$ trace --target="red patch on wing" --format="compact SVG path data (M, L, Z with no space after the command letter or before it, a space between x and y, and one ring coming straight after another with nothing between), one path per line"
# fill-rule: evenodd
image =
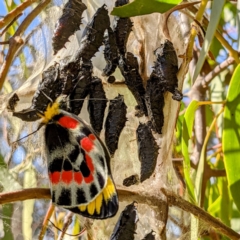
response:
M80 144L83 149L88 152L90 152L91 151L93 147L93 143L90 138L86 137L85 136L82 140L81 138Z
M89 176L84 178L84 181L87 183L91 183L93 181L93 177L91 173Z
M93 141L97 138L96 137L94 134L89 134L89 139Z
M56 172L58 171L51 173L49 173L49 178L52 184L58 184L60 180L60 172Z
M81 184L83 179L83 177L81 173L79 172L75 172L74 175L74 181L79 184Z
M72 182L73 178L73 172L71 171L62 171L61 175L61 179L64 183L69 184Z
M78 124L80 124L77 120L68 116L64 116L62 117L58 120L58 123L63 127L72 129L76 128Z
M88 155L86 153L85 157L86 159L86 163L91 173L92 172L94 171L94 166L92 160L92 158Z

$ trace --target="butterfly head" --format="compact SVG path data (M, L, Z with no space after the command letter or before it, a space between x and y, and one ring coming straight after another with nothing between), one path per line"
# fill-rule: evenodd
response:
M43 113L38 113L38 114L42 119L42 123L45 124L49 123L49 122L53 121L54 117L60 114L61 113L61 109L63 104L66 104L64 99L63 97L59 97L55 100L57 101L51 102L49 103L46 109Z

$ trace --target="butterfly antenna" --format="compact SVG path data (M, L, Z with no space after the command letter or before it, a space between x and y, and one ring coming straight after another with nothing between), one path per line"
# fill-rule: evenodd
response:
M29 134L11 143L12 144L13 144L22 140L37 132L42 126L44 126L43 122L42 124L41 122L40 124L36 130Z
M107 101L111 101L109 99L99 98L89 98L85 99L87 98L83 98L81 99L73 99L68 101L73 102L74 101L78 101L83 100L81 101L87 100L91 100L92 101L96 100Z
M109 99L99 98L88 98L88 100L96 100L107 101L111 101Z

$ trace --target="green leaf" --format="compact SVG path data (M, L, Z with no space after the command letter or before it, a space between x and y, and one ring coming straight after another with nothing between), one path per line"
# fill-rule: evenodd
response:
M211 101L218 102L224 101L226 98L226 87L224 83L224 80L227 72L226 70L222 72L212 80L210 88L211 92ZM223 127L223 118L222 116L218 118L217 122L217 126L218 136L221 137L222 137ZM219 112L222 107L220 104L213 104L212 107L213 112L216 114Z
M222 113L223 111L223 107L219 112L214 118L211 124L205 137L203 145L202 144L201 154L197 170L195 181L195 186L196 186L195 190L197 198L199 205L201 205L201 200L203 196L202 195L202 185L203 179L204 167L206 160L206 155L208 142L210 138L211 132L215 126L217 120ZM200 105L204 104L204 102L199 102Z
M2 215L4 230L4 237L0 239L3 240L14 240L14 239L11 226L12 226L12 221L13 209L13 204L5 204L3 205L2 206Z
M221 198L221 202L220 213L220 218L224 224L225 224L230 227L231 206L231 202L227 185L227 182L225 178L219 178L218 180L219 182Z
M176 130L175 134L176 140L176 144L174 149L177 154L181 154L182 152L182 146L181 142L182 138L182 129L184 114L182 114L178 116ZM183 111L185 107L183 101L180 105L180 112L182 112Z
M163 13L167 11L180 3L183 0L135 0L135 1L120 7L115 7L111 13L113 15L115 15L121 17L130 17L155 13L153 12Z
M17 6L14 1L5 1L5 5L8 12L10 12L16 8ZM7 32L11 35L10 36L14 35L14 34L16 30L18 25L17 22L13 22L13 24L10 24L12 25L8 28Z
M211 11L212 12L209 23L206 34L206 36L205 36L202 48L196 67L193 78L193 82L195 81L198 75L199 74L205 60L206 56L208 52L215 33L219 20L221 16L222 11L225 1L226 0L213 0L213 3Z
M209 209L211 206L216 200L219 196L219 191L217 187L217 183L213 184L209 183L211 182L209 181L208 180L207 187L208 185L207 190L209 190L209 191L205 193L208 195L208 207L204 209ZM209 210L208 211L209 213Z
M234 218L240 218L240 213L237 208L235 204L233 202L232 206L232 210L231 217Z
M189 105L184 115L183 123L183 127L182 131L183 135L182 144L182 151L184 158L184 163L183 161L184 169L184 174L186 182L186 187L187 185L188 192L191 198L190 201L193 201L191 202L196 203L196 198L195 196L193 183L190 176L190 159L188 151L188 143L190 139L192 136L192 132L195 114L195 112L198 107L198 101L193 100Z
M201 153L197 170L196 174L195 183L195 194L199 205L200 207L201 202L202 186L203 176L204 168L206 153L207 144L205 140L202 147Z
M231 202L228 189L227 184L226 178L220 177L222 178L218 178L217 182L218 182L219 195L217 199L209 206L208 211L210 214L216 217L221 219L223 223L227 225L228 226L230 226L231 210L232 205Z
M224 162L226 170L228 182L233 199L239 211L240 211L240 196L239 192L240 188L240 166L239 162L240 150L240 80L239 82L240 76L240 65L235 69L235 70L230 83L228 92L226 105L224 111L224 119L223 140L223 144Z
M209 105L205 106L205 110L206 120L206 125L209 126L210 126L214 117L214 112L213 114L212 106L207 106ZM216 105L218 105L217 103Z
M219 213L220 209L221 199L222 197L220 196L209 206L208 211L209 213L214 216L215 215L218 213Z

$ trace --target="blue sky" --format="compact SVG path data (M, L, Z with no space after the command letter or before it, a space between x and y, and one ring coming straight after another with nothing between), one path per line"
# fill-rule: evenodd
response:
M0 13L1 17L6 14L6 10L5 6L4 1L1 0L0 3Z

